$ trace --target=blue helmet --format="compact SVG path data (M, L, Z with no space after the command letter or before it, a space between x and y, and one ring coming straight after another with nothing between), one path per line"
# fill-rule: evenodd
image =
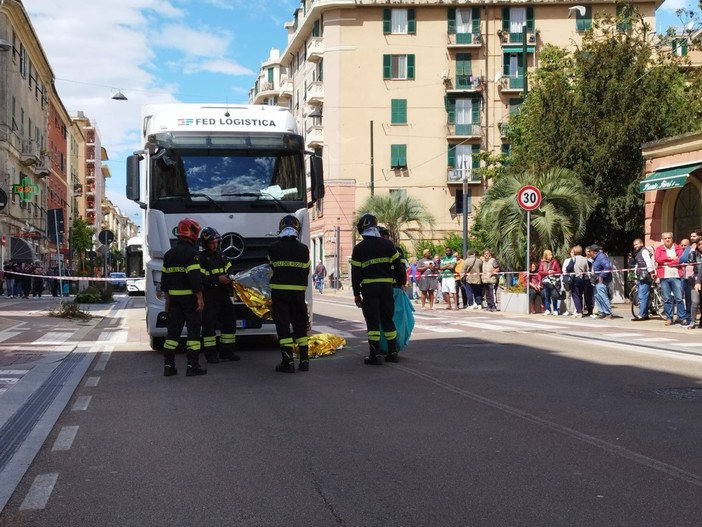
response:
M362 215L359 219L357 223L357 229L360 235L367 229L379 226L378 225L378 221L375 215L367 214Z

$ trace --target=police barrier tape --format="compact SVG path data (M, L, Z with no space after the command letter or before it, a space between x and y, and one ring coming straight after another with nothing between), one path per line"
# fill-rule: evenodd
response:
M46 275L40 275L24 273L13 271L9 273L5 271L2 276L6 279L8 274L15 276L25 276L33 278L52 279L64 281L91 281L120 282L130 280L146 279L143 277L90 277ZM596 271L589 271L585 273L578 273L574 272L570 273L563 272L557 273L553 273L549 276L555 276L559 277L569 275L580 275L584 278L597 273L601 274L612 273L623 273L637 270L634 268L625 268L623 269L616 269ZM461 276L469 276L490 274L491 276L508 275L525 275L527 272L523 271L506 271L492 272L488 273L484 272L460 273L452 272L451 276L458 280ZM446 278L447 276L440 269L435 274L427 275L426 277ZM673 267L684 268L695 263L686 263L669 266L657 267L663 269L666 267ZM423 278L423 273L416 272L415 279ZM530 272L529 275L537 275L539 272Z

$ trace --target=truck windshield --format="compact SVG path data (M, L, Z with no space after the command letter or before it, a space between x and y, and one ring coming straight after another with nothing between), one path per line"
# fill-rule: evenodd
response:
M287 201L300 201L305 199L305 175L301 153L297 151L263 151L257 150L245 152L240 151L163 148L152 157L151 200L175 200L210 201L218 202L264 200Z

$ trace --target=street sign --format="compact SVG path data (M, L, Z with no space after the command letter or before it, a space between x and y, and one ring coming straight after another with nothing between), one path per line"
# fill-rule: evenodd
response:
M536 187L528 185L523 187L518 191L517 200L520 207L525 210L530 211L539 207L542 198L540 191Z
M8 201L8 197L4 190L0 189L0 211L4 209L6 206Z
M105 245L108 245L114 241L114 234L112 231L108 230L102 230L98 235L99 242Z

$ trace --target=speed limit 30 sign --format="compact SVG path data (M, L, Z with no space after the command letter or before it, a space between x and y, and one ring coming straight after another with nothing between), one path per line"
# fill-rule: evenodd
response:
M541 193L536 187L528 185L523 187L518 191L517 200L520 207L525 210L530 211L538 208L541 202Z

